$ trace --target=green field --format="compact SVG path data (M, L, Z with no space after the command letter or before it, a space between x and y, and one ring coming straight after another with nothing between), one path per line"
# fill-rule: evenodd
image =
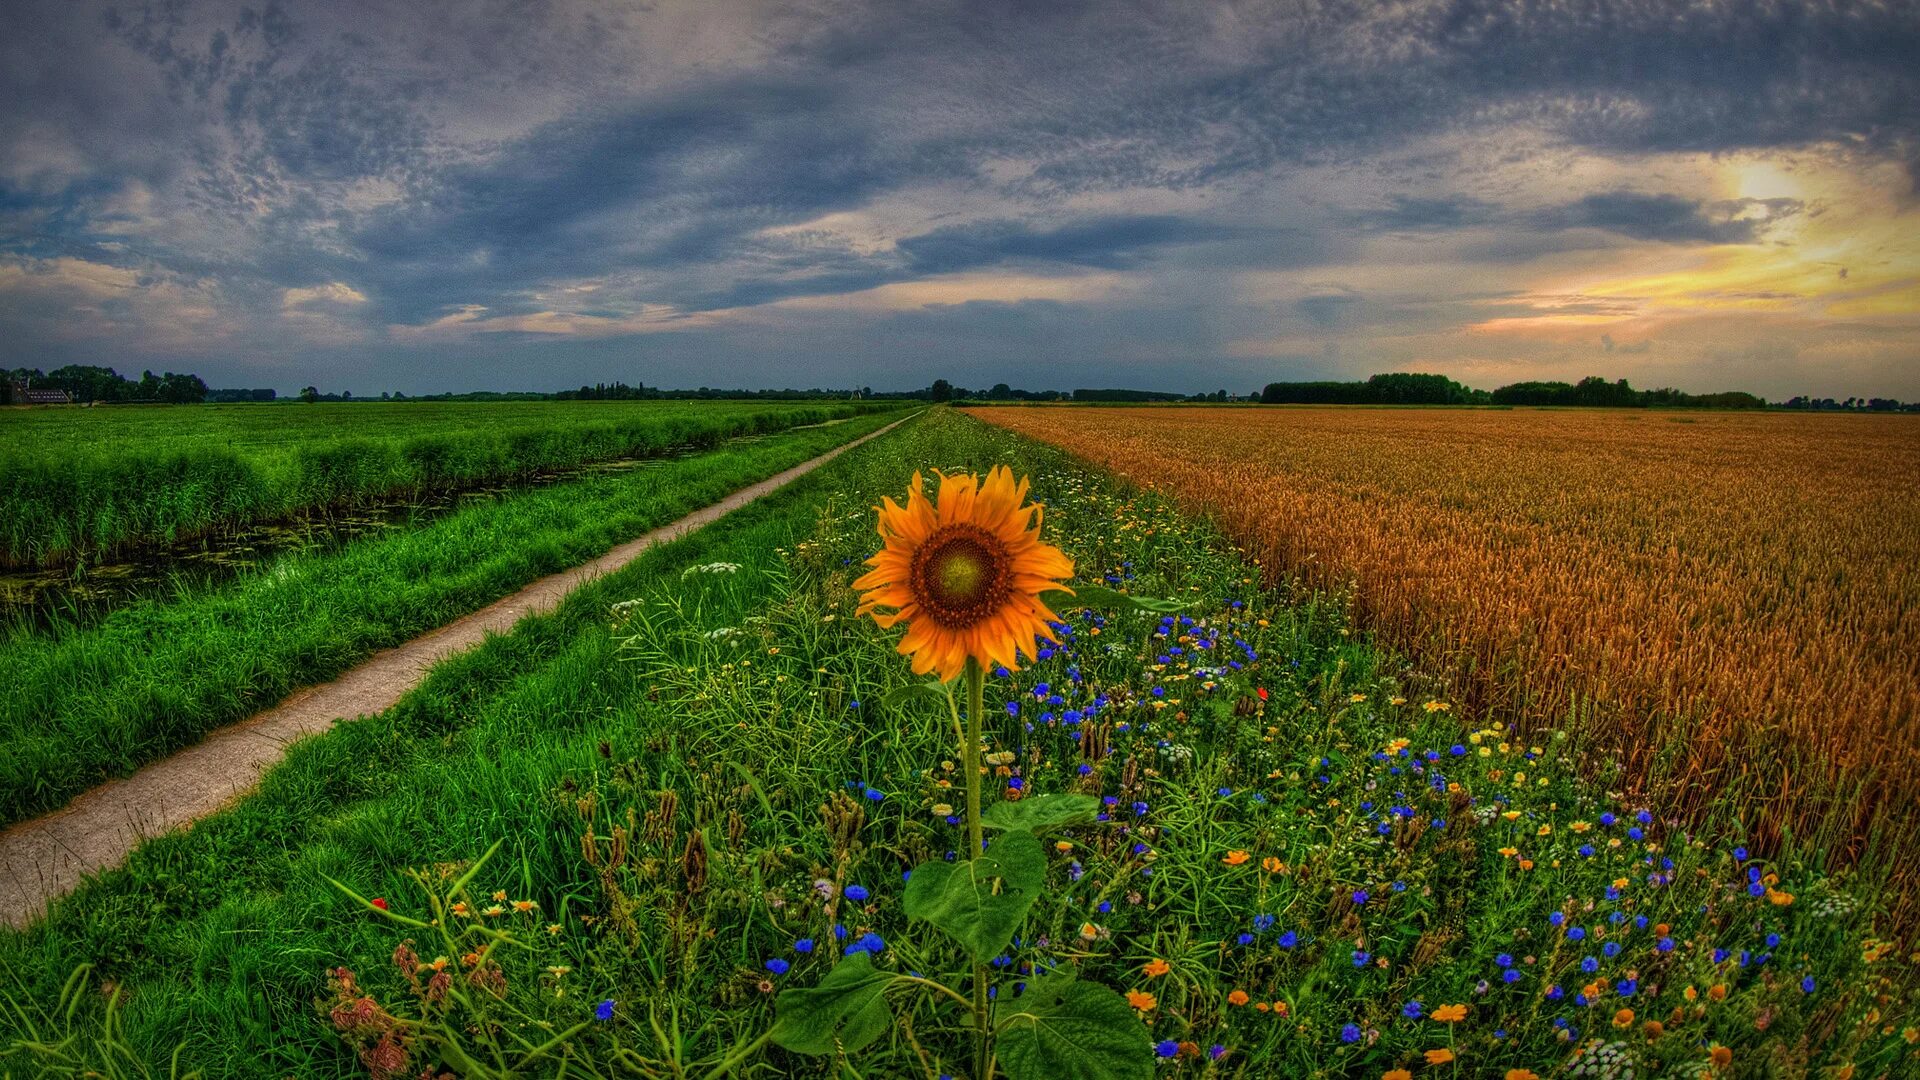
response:
M361 403L123 407L88 409L0 410L0 566L54 564L125 546L164 542L323 507L349 507L362 501L476 486L614 458L655 456L674 448L708 448L732 436L770 432L858 415L880 406L858 403L672 402Z
M205 1077L414 1076L435 1065L469 1076L937 1076L969 1073L969 958L903 907L905 873L960 856L956 755L946 707L896 693L911 681L889 635L855 614L850 581L876 545L872 507L918 471L1014 465L1046 505L1046 536L1077 561L1076 579L1181 601L1178 613L1063 609L1060 646L986 686L989 813L1058 792L1099 797L1101 818L1049 831L1037 897L989 968L1005 1075L1321 1077L1571 1075L1725 1077L1908 1076L1915 1063L1910 963L1874 936L1872 883L1821 878L1792 851L1749 852L1731 813L1696 834L1615 793L1621 778L1552 737L1524 746L1459 715L1409 664L1365 638L1327 597L1261 589L1258 569L1207 524L1050 449L940 409L573 596L560 608L445 664L395 708L298 744L256 795L185 833L152 841L23 933L0 936L0 1067L13 1076L156 1075L197 1068ZM849 1053L799 1054L764 1039L777 1014L797 1016L828 974L886 990L840 1031ZM1068 969L1090 984L1138 995L1095 1024L1054 998Z
M481 501L413 530L363 539L337 551L287 554L237 580L126 604L92 624L44 628L18 622L0 631L0 664L10 675L0 694L0 824L56 808L81 791L139 766L283 698L291 689L328 679L374 652L442 625L544 575L566 569L748 485L893 421L886 413L842 424L793 430L763 440L669 461L655 468L610 474Z

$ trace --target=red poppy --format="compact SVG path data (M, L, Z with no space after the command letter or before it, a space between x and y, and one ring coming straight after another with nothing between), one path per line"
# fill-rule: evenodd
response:
M389 910L387 901L383 898L376 897L371 900L373 906L383 911Z

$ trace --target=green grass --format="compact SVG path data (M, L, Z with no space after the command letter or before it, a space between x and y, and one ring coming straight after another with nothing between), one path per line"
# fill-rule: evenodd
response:
M1108 985L1154 994L1137 1035L1179 1054L1162 1071L1182 1075L1378 1077L1394 1066L1437 1077L1499 1076L1519 1066L1552 1076L1588 1038L1616 1039L1642 1075L1695 1076L1714 1044L1733 1051L1730 1076L1832 1076L1824 1067L1856 1063L1863 1078L1911 1070L1911 970L1901 958L1865 960L1874 903L1784 857L1736 864L1733 835L1685 836L1653 810L1645 823L1560 742L1515 747L1436 706L1404 664L1353 632L1337 604L1258 590L1255 569L1206 525L1050 451L942 410L575 594L560 608L441 666L396 708L299 744L254 797L184 833L151 842L25 933L0 937L0 964L15 984L0 1023L87 1045L111 1011L117 1040L161 1075L173 1057L214 1077L367 1075L328 1016L339 964L387 1008L474 1041L583 1029L526 1074L693 1076L766 1030L775 987L812 986L842 953L833 928L881 937L878 966L940 976L964 966L951 946L900 914L901 872L964 843L934 805L951 801L951 734L938 710L903 711L878 704L907 678L890 638L854 615L849 582L874 544L870 507L915 469L1015 465L1047 505L1048 533L1078 561L1081 578L1191 601L1189 626L1145 615L1072 614L1063 647L988 689L990 738L1029 793L1076 790L1113 798L1110 821L1074 829L1050 860L1048 889L999 975L1006 996L1027 971L1071 962ZM410 917L427 914L427 885L437 892L498 841L451 927L480 923L514 933L495 961L507 990L442 1015L416 1000L390 957L410 937L424 959L445 951L432 931L398 926L346 898L329 877ZM743 1060L751 1075L914 1076L958 1071L967 1042L949 1010L903 1004L914 1023L841 1064L754 1049ZM69 974L85 962L90 989L70 1017L51 1016ZM0 1030L0 1068L51 1068ZM1459 1025L1406 1015L1413 1002L1469 1006ZM1796 898L1787 906L1747 894L1747 865ZM539 913L484 915L496 890ZM1572 999L1594 977L1610 986L1592 1005ZM1429 1068L1421 1055L1444 1047L1460 1060ZM1628 1001L1640 1014L1624 1029L1609 1018Z
M799 430L650 467L529 490L471 505L412 530L362 539L334 552L285 554L245 577L171 596L137 600L87 625L44 630L22 622L0 630L0 665L8 674L0 690L0 824L50 810L97 783L125 773L281 699L293 689L330 678L381 648L396 645L490 602L543 575L572 567L646 531L892 421L886 413L835 425Z
M56 564L129 545L163 542L314 509L481 485L600 460L653 456L675 447L711 448L727 438L860 415L876 406L857 403L359 403L34 410L0 416L0 565Z

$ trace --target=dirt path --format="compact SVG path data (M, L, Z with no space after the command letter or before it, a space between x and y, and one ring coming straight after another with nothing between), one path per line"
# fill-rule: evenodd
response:
M275 706L210 735L200 743L83 794L60 810L0 831L0 922L20 928L42 914L51 900L72 891L86 875L118 865L139 841L189 824L245 796L294 741L329 729L336 721L384 711L421 682L436 662L479 643L487 633L505 633L524 616L547 612L588 579L618 570L653 546L675 540L783 486L854 447L894 429L904 419L748 487L572 569L536 581L520 591L409 642L378 653L330 682L297 691Z

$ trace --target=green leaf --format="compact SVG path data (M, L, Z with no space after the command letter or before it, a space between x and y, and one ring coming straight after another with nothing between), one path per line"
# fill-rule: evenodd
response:
M1014 802L999 802L989 807L981 816L982 827L1010 831L1025 831L1036 835L1051 829L1093 822L1097 814L1098 800L1091 796L1074 794L1055 794L1030 797Z
M1118 992L1099 984L1080 980L1072 970L1047 974L1030 982L1027 990L1009 1003L1003 998L998 1010L996 1054L1009 1080L1150 1080L1155 1071L1148 1033Z
M1041 594L1041 601L1057 612L1081 608L1130 609L1159 614L1175 613L1191 607L1191 603L1158 598L1135 596L1104 587L1092 585L1074 585L1072 596L1064 590L1049 590Z
M975 964L985 963L1005 950L1044 886L1045 856L1038 841L1030 832L1014 831L994 839L985 853L970 861L931 861L914 869L903 896L903 907L908 917L928 921L961 943L970 953Z
M876 1040L890 1028L894 1019L883 995L895 976L872 968L870 954L861 951L841 961L816 987L786 989L776 997L776 1022L769 1035L773 1042L793 1052L816 1056L834 1053L837 1048L851 1054Z
M938 681L925 681L906 684L887 693L882 699L882 706L887 709L902 709L916 703L937 703L945 705L951 703L946 685Z

